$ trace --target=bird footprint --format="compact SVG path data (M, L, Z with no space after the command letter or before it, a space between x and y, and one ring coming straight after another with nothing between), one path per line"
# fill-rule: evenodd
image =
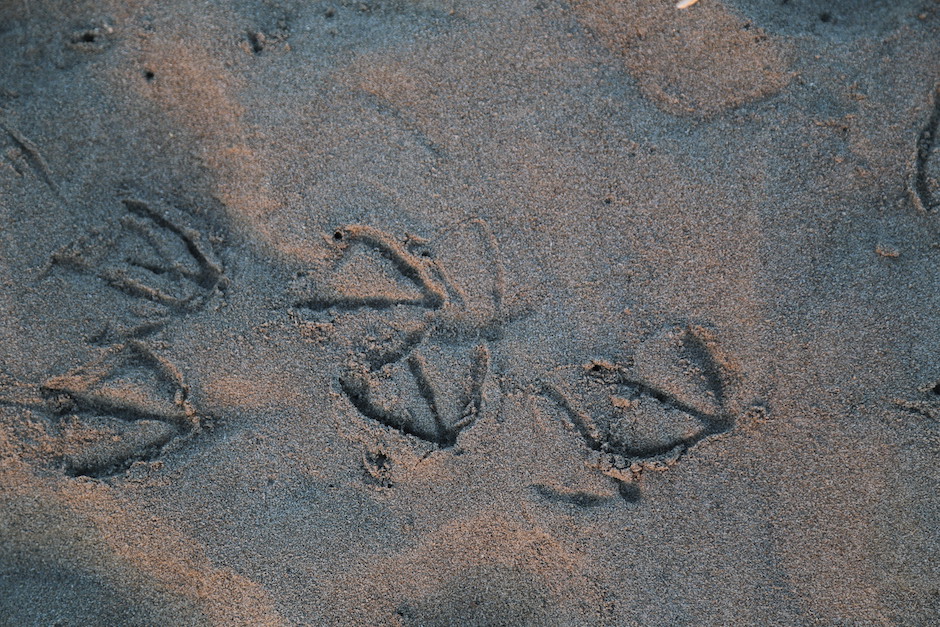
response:
M168 212L161 212L138 200L126 199L122 201L126 211L114 228L95 232L78 240L53 256L53 264L96 276L112 287L133 297L144 299L173 310L190 311L197 309L224 283L223 268L199 232L182 225L181 220L173 220Z
M194 432L200 425L200 418L188 400L188 388L177 368L142 342L132 340L103 350L90 361L62 375L49 378L39 385L32 385L7 377L0 378L0 404L24 408L45 416L56 438L56 444L67 473L73 475L103 476L122 470L135 461L149 459L159 454L165 445L175 438Z
M543 385L543 394L560 408L580 434L588 448L597 453L597 468L619 480L630 483L643 469L665 469L675 463L690 449L707 438L730 430L735 424L726 395L727 380L732 370L719 356L713 334L702 326L672 327L657 335L640 347L630 364L623 365L597 360L578 366L562 367L555 372L555 381Z
M502 268L496 241L485 221L475 219L462 223L432 247L428 241L410 236L401 241L385 231L357 223L337 230L332 237L336 261L327 272L314 275L300 274L292 287L295 307L311 315L358 315L364 326L376 329L349 358L339 379L339 385L359 414L444 449L455 445L459 433L473 423L481 412L484 385L490 366L489 343L499 337L503 288Z

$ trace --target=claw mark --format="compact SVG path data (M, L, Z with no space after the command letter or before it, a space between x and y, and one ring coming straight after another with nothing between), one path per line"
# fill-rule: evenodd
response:
M367 296L338 296L318 294L302 298L296 302L294 306L320 311L332 308L351 310L363 308L385 309L400 305L414 305L432 309L440 307L446 299L443 287L431 276L431 271L426 260L410 253L390 235L373 227L362 225L349 225L337 230L332 238L342 247L344 252L349 250L349 244L361 243L375 250L391 262L397 271L416 286L423 295L415 298L390 297L380 293Z
M64 200L52 174L51 169L36 145L0 115L0 127L12 140L18 149L23 153L23 157L30 168L37 172L42 180L50 189L60 201Z
M492 294L494 308L498 314L502 309L505 296L505 272L498 243L488 223L480 219L475 219L474 223L481 227L486 238L489 258L493 260L493 264L495 271Z
M498 243L488 223L476 217L462 224L477 227L482 235L485 248L480 261L487 260L493 273L489 293L492 310L491 318L481 325L484 336L492 340L498 339L502 325L505 321L502 315L505 292L505 272ZM448 289L457 292L461 292L461 303L466 309L471 304L467 302L467 296L457 287L455 282L445 276L445 283Z
M374 381L371 373L353 368L349 368L339 379L340 386L353 405L363 416L399 430L405 433L436 444L441 444L436 438L435 433L429 433L419 427L410 415L401 416L390 411L374 398L373 391Z
M569 416L572 423L591 449L597 451L603 451L604 437L588 413L576 407L568 396L556 386L549 384L543 384L541 391L543 395L552 401Z
M409 119L402 110L380 95L369 89L355 90L364 97L364 101L375 109L379 114L388 116L414 137L416 142L433 156L435 160L440 161L447 158L447 153L443 146L436 142L420 129L420 125Z
M910 196L916 208L921 211L928 212L934 210L940 202L935 196L938 192L940 171L936 172L931 176L930 168L933 158L937 153L936 147L938 128L940 124L940 85L937 85L932 95L932 105L931 114L916 143L913 169L909 185Z
M460 403L463 408L460 418L453 427L455 431L459 431L471 425L481 412L483 401L483 389L486 376L489 370L490 354L486 345L480 344L473 351L473 361L467 387Z
M408 357L408 366L418 386L419 392L426 402L434 420L437 435L432 439L443 447L453 446L456 441L456 432L450 429L446 423L439 407L438 400L439 394L428 372L426 361L420 353L414 352Z
M702 424L702 428L696 435L680 439L672 443L656 447L637 448L621 445L612 446L604 436L598 440L586 438L594 450L616 449L623 455L639 459L664 454L680 446L687 450L705 438L725 431L729 428L730 418L722 414L712 414L701 411L652 386L629 378L624 368L593 362L588 368L590 376L601 380L613 382L618 388L618 398L626 398L630 401L637 401L646 397L654 400L667 409L683 412L695 418ZM587 432L593 434L600 432L588 414L581 412L578 416L592 422ZM719 393L716 396L723 405L723 394ZM710 381L719 381L710 376ZM721 388L720 383L715 387Z
M394 486L391 469L392 465L391 459L387 453L381 450L363 452L362 462L366 483L370 484L381 489L386 489Z
M197 231L176 225L141 201L132 199L126 199L121 201L131 213L151 221L165 230L176 234L186 247L189 253L199 266L198 271L194 271L179 261L172 258L173 252L169 249L167 241L158 237L158 233L139 222L135 222L135 228L149 239L154 247L162 253L164 258L171 261L171 269L187 276L203 287L209 289L213 287L220 281L223 271L221 264L206 250L199 243L200 235Z

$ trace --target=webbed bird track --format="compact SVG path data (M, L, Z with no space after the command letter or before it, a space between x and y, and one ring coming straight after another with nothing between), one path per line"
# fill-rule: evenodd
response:
M460 432L472 425L482 410L484 386L491 360L488 342L498 338L503 292L502 268L495 239L484 220L470 220L460 225L440 246L443 257L452 253L456 258L446 261L435 255L433 247L425 240L411 235L401 241L389 233L368 225L354 224L337 229L330 239L336 250L337 262L331 273L313 280L304 274L294 285L296 308L313 312L385 312L389 316L408 317L408 323L391 322L385 338L371 343L360 352L350 356L338 384L356 410L365 417L444 449L455 445ZM482 273L468 277L461 273L469 268ZM454 372L465 373L455 381Z

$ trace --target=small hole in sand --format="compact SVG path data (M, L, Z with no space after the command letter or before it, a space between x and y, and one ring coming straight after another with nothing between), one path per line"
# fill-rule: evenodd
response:
M84 33L80 38L82 42L91 43L96 42L96 34L90 31Z
M935 394L936 395L940 395L940 382L938 382L930 389L931 393Z
M328 18L333 18L336 13L335 8L331 7L326 9L325 13L325 17Z
M155 78L155 74L153 71L147 70L144 74L145 79L149 82L150 81L151 81Z
M828 23L832 21L832 14L828 12L824 12L819 14L819 18L821 22L826 23Z
M256 54L260 54L264 50L265 44L265 38L264 33L249 31L247 37L253 53Z
M340 231L335 231L333 235L333 239L337 241L339 241L343 240L343 233Z

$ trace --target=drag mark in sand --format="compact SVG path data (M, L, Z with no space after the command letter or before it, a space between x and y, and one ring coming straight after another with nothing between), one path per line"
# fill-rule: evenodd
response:
M31 141L8 120L4 116L2 108L0 111L0 131L6 136L8 147L0 143L1 157L5 157L19 176L25 176L29 170L34 172L39 178L53 193L58 200L63 200L59 187L56 183L48 164L37 146Z
M919 398L911 399L894 399L895 405L908 412L922 417L934 422L940 424L940 381L935 381L921 388Z
M930 212L940 209L940 149L937 145L937 134L940 129L940 84L933 89L931 113L915 144L915 149L913 170L909 184L910 195L915 206L919 211Z

